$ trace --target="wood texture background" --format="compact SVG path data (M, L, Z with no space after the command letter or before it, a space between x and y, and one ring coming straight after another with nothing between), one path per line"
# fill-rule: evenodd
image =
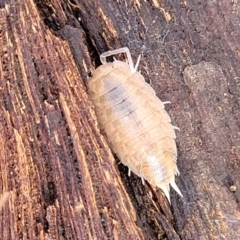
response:
M88 240L117 239L121 240L132 239L188 239L240 239L240 54L240 2L236 0L170 1L165 0L113 1L101 0L97 1L29 0L22 1L0 0L0 196L0 239L84 239ZM134 60L141 54L140 71L155 90L161 100L173 102L167 108L173 123L182 130L176 134L179 154L178 164L181 175L176 181L185 198L180 199L175 192L171 190L171 207L160 190L153 190L149 184L142 185L141 179L136 176L127 177L127 170L114 156L109 148L106 140L99 130L93 108L87 96L87 81L99 63L99 53L124 46L129 47Z

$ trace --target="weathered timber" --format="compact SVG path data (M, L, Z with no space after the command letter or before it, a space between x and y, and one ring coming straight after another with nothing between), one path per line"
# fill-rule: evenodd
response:
M154 1L65 1L57 0L49 1L28 0L24 1L0 1L0 132L1 136L0 151L0 235L2 239L155 239L240 239L240 159L240 40L240 4L236 1ZM99 63L98 55L104 51L124 46L129 47L134 59L142 55L139 69L146 79L153 87L161 100L173 102L167 108L173 123L182 130L177 133L178 155L178 164L181 175L176 181L184 196L182 199L171 190L171 207L159 189L154 189L148 184L142 185L141 179L133 175L127 177L127 168L114 158L104 137L99 130L92 105L87 96L87 81Z

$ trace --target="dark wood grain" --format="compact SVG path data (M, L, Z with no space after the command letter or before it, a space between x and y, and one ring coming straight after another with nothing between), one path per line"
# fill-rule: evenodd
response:
M0 196L4 194L0 201L0 236L4 239L180 239L240 239L240 213L239 209L240 195L240 105L240 7L238 1L128 1L37 1L0 1L0 132L1 136L0 151ZM177 179L177 184L184 195L182 199L171 190L171 207L160 189L154 189L148 184L142 185L141 179L133 175L127 177L127 169L113 156L105 138L100 133L92 105L87 96L87 82L93 71L99 64L99 53L124 46L129 47L135 62L139 54L142 55L139 69L146 79L153 87L161 100L173 102L167 108L173 123L182 130L176 134L179 154L178 164L181 175Z

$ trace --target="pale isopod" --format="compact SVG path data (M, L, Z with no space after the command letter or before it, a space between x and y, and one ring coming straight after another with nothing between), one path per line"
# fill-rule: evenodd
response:
M170 203L169 189L170 184L181 197L182 195L175 182L175 177L179 172L176 164L177 156L177 150L175 140L176 135L169 116L163 107L165 103L158 99L153 89L145 81L142 75L136 71L140 59L139 57L135 68L128 48L126 47L103 53L100 58L103 65L97 68L89 82L89 97L93 103L100 127L106 134L110 145L112 149L117 155L121 162L129 167L129 176L131 171L140 176L143 182L145 178L151 185L156 186L163 190ZM119 53L126 53L127 57L128 63L123 62L115 59L112 63L107 63L106 57L114 55Z

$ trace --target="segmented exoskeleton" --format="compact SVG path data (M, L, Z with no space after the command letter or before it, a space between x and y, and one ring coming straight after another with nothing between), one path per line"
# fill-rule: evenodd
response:
M141 177L144 184L144 178L152 185L161 188L170 202L169 190L169 183L182 197L182 195L175 182L175 177L179 172L176 164L177 158L177 150L175 140L176 135L169 116L164 108L164 104L170 102L163 102L157 98L154 90L145 81L142 75L136 71L140 59L139 57L135 68L133 65L132 59L128 48L121 48L115 50L103 53L100 58L103 65L97 68L89 82L89 96L94 105L100 127L106 134L110 145L112 149L117 155L123 164L129 166L129 176L131 171ZM119 53L126 53L128 61L128 63L116 60L110 63L106 63L106 57Z

